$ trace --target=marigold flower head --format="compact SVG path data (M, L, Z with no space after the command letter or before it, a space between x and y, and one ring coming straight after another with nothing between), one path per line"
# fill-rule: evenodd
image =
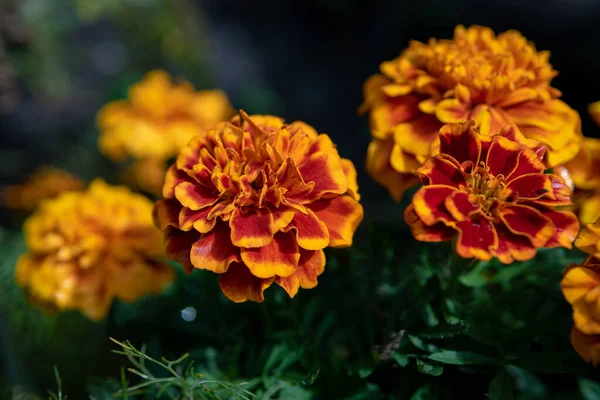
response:
M3 194L3 201L5 206L12 209L16 209L28 211L32 211L44 200L54 198L60 194L67 191L76 191L83 190L87 184L83 180L66 171L50 166L42 166L37 169L22 185L10 185L5 188Z
M437 151L438 130L443 124L464 122L471 119L476 121L482 135L489 136L498 132L505 125L514 123L526 137L534 139L548 147L545 163L551 167L565 162L577 155L581 133L579 114L558 99L560 92L550 86L550 82L557 73L548 62L549 52L540 52L518 32L510 31L495 35L490 28L478 26L469 27L457 26L452 40L431 40L427 43L413 41L397 59L380 64L380 73L369 78L364 86L365 101L359 111L369 111L371 131L374 138L370 145L367 157L367 170L374 179L387 188L395 199L399 200L404 190L418 182L414 177L418 168Z
M595 221L600 215L600 139L584 137L581 141L580 151L575 158L561 166L555 168L555 172L569 177L575 190L573 197L573 201L575 205L575 212L577 213L582 224L589 224ZM590 104L589 109L590 114L595 121L600 125L600 102Z
M160 232L152 224L152 203L143 196L134 194L124 187L112 187L99 180L91 183L87 191L65 193L55 199L46 201L25 223L24 228L29 251L17 261L16 280L36 302L61 310L78 309L92 320L99 320L105 317L114 299L131 302L147 294L160 293L166 284L173 279L173 271L165 264Z
M119 162L131 157L138 159L156 158L165 160L176 155L189 140L203 130L229 118L233 115L233 110L225 94L219 90L195 91L190 82L182 81L175 83L165 71L155 70L145 75L142 81L133 85L129 90L128 100L120 100L109 103L100 110L97 117L97 123L101 131L99 145L102 152L113 160Z
M310 126L302 122L285 123L282 119L272 116L249 116L242 111L241 116L220 124L189 142L168 170L163 190L164 199L157 202L154 209L156 224L166 232L166 252L169 257L181 263L189 273L194 268L205 269L220 275L220 285L224 294L235 302L264 300L264 290L275 283L283 287L292 298L300 288L314 288L317 284L317 278L325 269L324 247L350 247L354 232L363 217L363 210L358 200L355 168L349 160L341 158L327 134L319 134Z
M538 155L544 150L530 140L523 138L515 124L506 126L496 136L481 135L473 120L462 124L448 124L440 130L440 153L426 161L417 171L424 186L416 192L409 207L405 211L405 218L417 240L437 242L449 240L458 234L456 245L457 252L461 257L488 260L495 257L504 263L528 260L535 256L537 247L570 247L580 227L575 215L568 211L559 211L554 207L570 205L570 189L558 175L544 174L545 168Z

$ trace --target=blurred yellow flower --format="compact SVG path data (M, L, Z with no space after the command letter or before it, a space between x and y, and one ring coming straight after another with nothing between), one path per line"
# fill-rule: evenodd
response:
M129 88L128 100L118 100L105 105L97 114L97 124L101 132L99 143L100 151L115 162L123 162L130 158L143 161L132 169L137 186L143 187L147 182L143 182L149 169L151 174L155 175L157 162L165 162L170 158L175 157L191 138L219 122L227 120L235 113L225 93L217 90L196 91L188 81L173 82L167 71L155 70L146 74L142 80ZM160 189L151 193L160 194Z
M509 31L496 35L489 27L477 26L465 27L461 25L456 27L453 38L449 40L432 39L427 43L413 41L398 58L380 64L380 73L370 77L364 84L364 103L358 111L369 112L372 141L369 147L366 163L369 174L379 183L386 187L395 200L399 201L404 190L418 183L416 170L430 157L437 154L439 129L444 124L475 120L482 135L490 136L512 122L524 135L547 146L545 164L552 167L568 161L578 153L581 134L579 114L559 99L560 92L549 84L557 73L548 62L549 52L540 52L517 31Z
M66 191L76 191L83 190L86 185L84 181L68 172L51 166L42 166L37 169L23 184L7 186L2 193L3 203L7 208L18 210L33 211L42 200L53 198Z
M70 192L41 204L40 208L25 222L24 229L29 252L17 260L16 281L36 303L60 310L77 309L93 320L104 319L115 297L123 302L132 302L147 294L160 293L173 278L173 272L164 261L162 239L159 231L152 224L152 203L147 198L130 192L127 188L111 186L100 180L94 180L86 192Z
M590 224L600 217L600 139L590 138L586 137L581 139L581 147L579 153L570 161L556 168L557 173L570 179L575 190L574 191L573 201L575 205L575 209L582 224ZM590 104L588 109L589 113L596 123L600 125L600 102Z

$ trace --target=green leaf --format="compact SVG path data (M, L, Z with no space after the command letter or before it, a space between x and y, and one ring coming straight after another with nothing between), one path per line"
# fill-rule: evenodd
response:
M497 360L491 357L472 352L460 351L442 350L442 351L434 353L429 356L429 359L443 363L448 364L458 365L477 364L497 364Z
M512 380L504 367L502 367L491 382L489 388L489 400L513 400L513 393Z
M400 366L403 367L407 366L409 363L409 359L407 355L398 353L394 352L396 353L393 353L391 358Z
M410 400L434 400L438 398L439 397L432 393L432 391L431 386L427 385L416 390L410 398Z
M476 266L467 273L462 275L458 278L460 282L464 285L468 287L474 288L481 287L488 285L490 278L487 273L486 269L487 269L489 264L485 262L479 262Z
M430 362L418 359L417 362L418 371L421 373L434 376L438 376L442 374L443 372L443 365L436 362Z
M585 400L600 400L600 383L585 379L581 378L578 381L580 389L582 395Z
M434 353L438 351L438 347L433 344L423 341L420 337L413 335L408 335L409 340L415 347L419 349L430 353Z
M424 329L420 331L413 333L421 338L430 339L443 339L449 337L453 337L467 331L469 328L469 324L465 321L461 320L458 324L442 324L432 327Z

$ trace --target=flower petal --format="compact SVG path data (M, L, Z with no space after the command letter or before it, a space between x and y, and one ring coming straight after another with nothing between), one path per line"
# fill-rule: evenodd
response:
M286 277L294 273L298 265L300 254L298 245L292 232L280 232L275 235L270 243L262 247L256 248L241 248L241 257L243 261L248 267L252 274L260 278L268 278L276 276Z
M470 115L470 110L465 107L457 98L448 98L450 99L445 99L438 103L437 108L436 106L435 114L438 120L444 123L462 123L468 120Z
M548 248L563 247L570 249L579 232L580 226L579 222L575 214L569 211L558 211L549 209L547 210L543 210L543 215L551 220L556 227L554 234L544 246Z
M537 250L526 236L515 234L502 225L496 225L496 229L498 234L499 240L498 248L494 251L494 255L504 264L509 264L515 261L526 261L535 257Z
M401 123L393 128L395 143L401 147L405 151L411 154L428 156L432 155L431 152L432 146L438 138L438 134L441 124L434 116L424 114L420 117L412 121Z
M329 247L347 247L352 245L353 234L363 218L364 214L362 206L355 200L346 194L329 199L321 199L307 205L326 226L329 232Z
M226 224L221 222L211 231L202 235L191 247L191 252L190 254L191 262L195 268L208 270L220 274L225 273L232 262L240 262L239 250L231 243L229 228Z
M199 185L188 182L182 182L175 187L175 196L183 206L193 210L199 210L214 204L219 199L211 191Z
M188 274L192 272L194 268L190 258L190 249L195 242L200 238L200 234L194 231L186 232L168 226L165 235L165 253L167 257L181 264L183 268Z
M492 253L498 246L498 236L494 226L487 219L481 218L477 219L458 222L455 226L459 233L456 245L457 253L464 258L475 258L486 261L492 259Z
M530 239L533 247L543 247L553 235L556 231L556 227L551 219L542 214L539 210L525 205L512 205L502 208L499 212L499 216L509 230L516 234L523 235Z
M487 154L486 164L489 168L490 173L493 175L502 175L506 177L510 176L513 171L517 168L517 163L520 155L523 150L522 146L516 142L510 140L500 136L494 136ZM543 172L543 166L541 171L534 171L537 172Z
M284 289L292 299L296 295L300 287L306 289L310 289L316 287L318 283L317 278L324 272L326 260L324 252L320 250L313 251L300 249L300 260L295 273L287 277L276 277L276 283Z
M466 192L455 191L446 198L444 202L445 207L456 221L464 221L471 218L472 214L480 210L481 210L481 206L472 204L469 200L469 196Z
M208 220L207 217L210 211L210 208L205 208L201 210L193 211L189 209L184 207L181 211L179 215L179 229L184 231L188 231L194 228L200 233L204 233L208 232L214 228L217 219Z
M258 278L251 274L248 268L243 263L232 263L227 271L219 276L220 287L224 295L235 303L239 303L247 301L261 302L264 301L264 292L273 282L275 278L264 279Z
M442 223L437 223L430 226L425 225L415 212L413 204L410 204L405 210L404 216L406 223L410 226L413 237L417 240L425 242L437 242L446 241L451 239L458 233L454 229L449 227Z
M167 170L165 174L165 179L162 190L163 197L168 198L173 198L175 195L175 187L181 183L186 181L187 175L183 172L177 169L176 164L172 164Z
M308 197L311 199L319 199L323 194L330 193L341 194L345 193L348 187L348 182L342 166L338 156L325 152L320 152L312 154L307 161L298 167L303 178L306 183L313 182L315 183L313 190Z
M473 128L476 122L469 121L462 124L453 124L445 125L439 130L440 148L440 154L449 154L461 164L465 161L470 161L477 165L480 158L481 152L481 142Z
M596 258L600 258L600 225L593 224L589 224L583 229L577 238L575 242L576 247L582 251Z
M178 201L174 199L161 199L156 202L153 210L153 214L154 224L162 231L166 230L168 226L171 226L177 228L179 227L178 217L182 207Z
M424 185L443 185L455 187L466 184L463 173L460 168L460 164L452 157L446 154L440 154L428 159L418 170L419 176Z
M600 362L600 335L585 335L573 325L571 332L571 342L573 347L585 362L591 363L596 367Z
M452 224L455 222L453 217L446 208L444 203L446 198L459 189L453 187L441 185L433 185L420 188L413 196L412 204L414 205L415 211L419 217L425 224L430 226L438 222L443 222L447 224Z
M240 208L236 208L233 212L229 221L229 225L231 229L231 240L235 246L248 248L261 247L270 243L275 232L274 227L274 220L272 212L266 208L246 209L244 213Z
M552 182L548 175L540 173L532 173L530 174L520 175L508 183L507 187L518 194L518 198L521 200L536 200L553 192Z
M319 250L328 246L330 241L328 228L316 215L310 208L307 208L307 214L305 215L297 211L292 221L288 227L283 230L287 232L291 230L295 231L297 243L302 248L308 250Z

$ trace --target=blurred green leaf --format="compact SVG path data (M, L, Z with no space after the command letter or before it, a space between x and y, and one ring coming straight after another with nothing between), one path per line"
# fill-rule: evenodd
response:
M484 355L466 351L459 351L443 350L429 355L429 359L443 363L448 364L460 365L483 364L496 364L499 362L495 359Z
M513 400L513 392L512 381L505 368L501 367L498 371L496 375L491 382L489 388L489 400Z
M441 364L434 362L426 361L418 359L417 361L417 365L418 371L424 374L435 376L438 376L442 374L444 369L442 364Z

